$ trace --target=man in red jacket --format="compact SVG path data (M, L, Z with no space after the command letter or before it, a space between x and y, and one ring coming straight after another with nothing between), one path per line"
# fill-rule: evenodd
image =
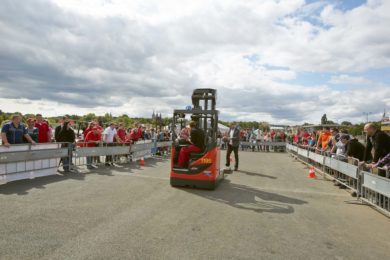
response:
M93 127L91 131L89 131L85 138L85 142L87 147L94 147L101 142L101 135L97 127ZM92 161L93 157L89 156L87 158L87 167L88 169L97 168L95 165L92 165Z
M41 114L37 114L36 117L35 127L38 128L39 133L38 134L38 142L40 143L44 143L49 142L49 127L46 122L44 122Z
M126 132L124 128L123 123L119 123L119 126L117 130L117 134L121 142L124 143L126 140Z
M138 122L136 123L135 124L135 128L137 129L136 132L134 141L136 141L134 142L138 141L142 139L143 132L142 127L142 124L141 126Z

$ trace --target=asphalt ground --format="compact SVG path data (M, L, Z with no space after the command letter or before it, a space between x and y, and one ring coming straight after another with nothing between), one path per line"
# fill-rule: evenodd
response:
M169 159L147 159L144 167L132 164L109 168L104 166L92 172L85 170L65 176L53 176L15 182L0 186L0 259L390 259L390 219L369 207L358 202L347 192L320 178L314 180L307 178L308 168L285 153L264 153L240 152L240 170L228 176L215 191L201 190L169 187Z

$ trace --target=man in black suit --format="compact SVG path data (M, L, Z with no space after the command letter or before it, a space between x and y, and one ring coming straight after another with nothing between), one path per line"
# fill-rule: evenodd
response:
M75 141L75 135L74 131L70 126L69 121L65 120L61 128L58 133L56 138L56 142L60 142L62 143L62 147L67 147L68 149L68 155L67 157L63 157L62 160L64 172L69 172L72 164L72 152Z
M56 141L56 142L60 142L59 139L59 134L63 128L65 120L66 121L68 121L68 118L64 116L58 121L60 121L60 125L59 125L55 128L55 132L54 137Z
M230 165L230 156L233 150L235 157L235 165L234 170L236 171L238 170L239 158L238 154L240 130L239 129L233 121L229 126L230 128L227 134L228 135L223 138L227 141L228 145L226 157L226 166L229 167Z
M365 125L364 130L364 131L367 135L367 143L365 153L365 161L368 162L371 154L372 148L374 148L374 155L373 162L376 163L382 158L386 156L390 151L390 136L388 135L384 132L377 129L373 124L370 123Z

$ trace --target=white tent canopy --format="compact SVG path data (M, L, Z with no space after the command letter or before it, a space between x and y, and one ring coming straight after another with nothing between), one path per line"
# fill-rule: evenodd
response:
M222 133L228 132L229 131L229 127L226 126L220 123L218 123L218 130Z

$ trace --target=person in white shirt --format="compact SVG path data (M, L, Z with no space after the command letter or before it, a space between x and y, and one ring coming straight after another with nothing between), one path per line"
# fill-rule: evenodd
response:
M116 126L115 123L111 122L109 126L109 127L106 128L103 133L103 142L108 146L113 146L115 145L114 140L115 140L120 143L120 139L117 133L115 126ZM113 163L113 159L111 155L107 155L105 165L107 166L114 165Z
M262 150L262 145L260 145L263 141L263 132L259 129L257 129L256 134L256 140L257 146L257 150L260 151Z

